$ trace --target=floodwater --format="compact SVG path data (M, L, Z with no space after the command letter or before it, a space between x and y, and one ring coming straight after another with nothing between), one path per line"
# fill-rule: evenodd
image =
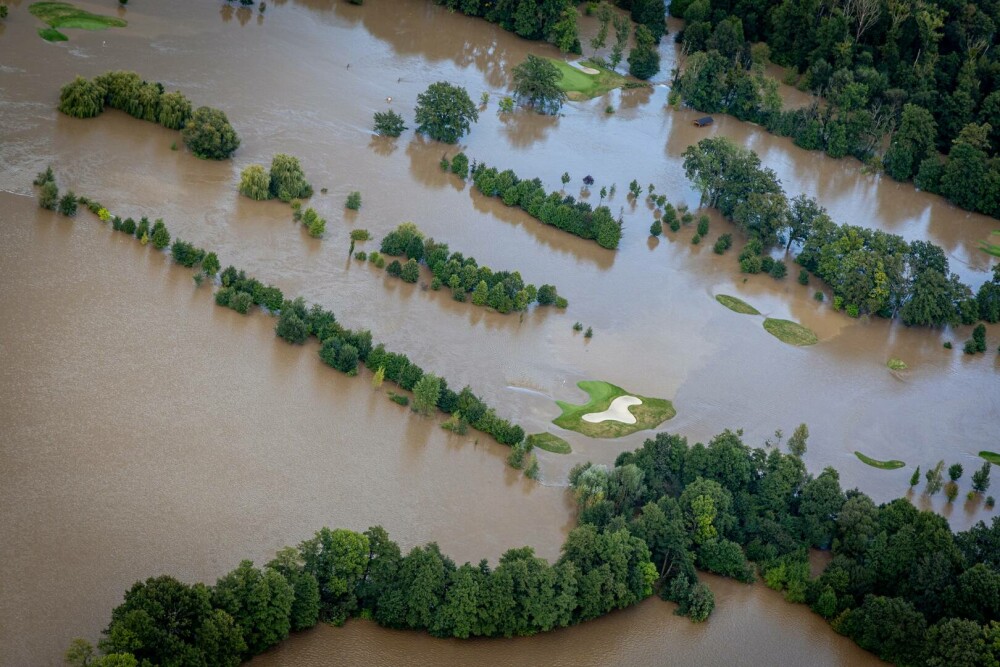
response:
M734 254L715 256L710 243L729 226L714 215L708 240L692 246L690 229L657 241L647 237L652 211L623 197L632 178L693 207L699 202L682 174L680 152L702 137L721 133L755 149L793 193L811 193L839 219L942 244L962 279L979 286L992 261L976 247L1000 222L961 211L912 187L860 173L857 163L803 151L759 128L722 117L707 131L691 127L695 112L665 109L674 46L665 40L659 85L565 107L558 119L523 112L502 120L494 112L514 66L529 52L555 56L555 51L420 0L347 2L271 2L265 16L215 3L179 2L129 6L125 30L70 32L70 42L49 45L35 36L36 20L16 1L0 35L0 518L0 555L10 574L0 582L0 665L55 664L71 636L96 637L124 590L136 579L168 571L190 581L213 580L247 556L259 562L325 524L359 529L381 522L405 547L433 540L458 560L496 559L506 548L526 544L552 559L574 519L564 486L569 467L584 460L608 463L649 433L603 442L560 431L575 448L567 457L540 452L542 483L526 481L504 465L505 450L480 436L455 437L373 392L365 377L349 379L319 364L314 347L294 348L273 337L271 319L215 308L207 285L196 290L187 272L114 233L83 212L73 222L37 209L29 181L50 162L62 186L95 198L120 215L163 217L174 234L219 253L221 259L335 311L346 325L371 327L375 337L458 386L467 383L529 432L552 429L556 399L579 401L578 379L604 379L641 395L670 398L679 413L665 428L702 440L727 427L742 428L750 445L807 421L812 434L805 463L814 471L835 464L845 487L857 486L882 501L904 494L913 467L943 460L978 466L977 450L996 449L1000 399L997 354L966 356L940 347L969 337L969 327L937 332L844 317L811 297L817 287L737 274ZM809 613L768 591L711 579L720 603L708 624L693 626L656 600L582 627L526 640L461 643L387 631L365 623L313 630L263 659L271 664L320 663L333 651L339 660L463 664L487 655L499 662L662 664L667 654L682 662L861 664L873 660ZM570 308L501 316L397 280L348 258L348 229L369 228L376 240L405 219L495 269L519 269L527 282L556 284ZM74 77L127 67L226 112L244 141L233 162L198 161L183 149L178 134L111 110L91 121L66 118L55 111L59 87ZM544 225L439 171L439 160L461 149L475 159L542 179L553 190L566 170L574 192L585 174L619 190L609 204L624 213L625 235L617 254ZM394 142L370 136L371 113L391 106L410 120L417 93L440 79L492 97L460 149L414 138L411 130ZM298 156L318 193L311 203L329 221L325 240L312 240L291 222L287 205L246 201L235 193L240 168L279 152ZM822 342L806 350L786 346L763 331L760 318L735 314L713 301L717 292L740 296L770 316L796 319L817 332ZM939 496L933 504L958 528L990 515L976 503L946 507ZM892 473L866 467L853 451L910 464ZM363 192L362 210L345 215L342 202L352 189ZM884 366L889 357L902 358L912 370L894 374ZM590 342L571 330L575 320L595 329ZM115 11L104 1L80 4L91 11ZM1000 327L989 328L990 348L1000 343Z

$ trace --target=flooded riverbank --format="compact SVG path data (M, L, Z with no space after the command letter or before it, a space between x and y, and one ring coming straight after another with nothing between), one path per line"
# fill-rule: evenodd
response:
M391 7L318 2L271 3L264 20L208 3L161 3L127 8L128 28L100 34L73 30L65 44L39 40L25 5L14 3L0 40L0 309L0 350L4 359L0 392L1 555L19 575L0 583L0 664L55 664L72 635L96 636L126 587L136 579L168 571L186 579L212 581L247 556L259 562L324 525L361 529L379 522L405 547L435 539L456 560L495 558L507 548L527 544L552 559L574 517L562 486L570 466L589 459L607 464L650 434L602 442L561 431L575 451L567 457L541 452L542 486L505 467L503 447L454 436L394 405L359 378L351 380L319 364L313 347L295 348L275 339L269 317L242 317L212 304L211 292L152 252L113 234L85 212L72 222L37 209L29 181L51 162L62 186L97 199L121 215L163 217L173 233L282 288L333 309L347 326L371 328L375 337L458 386L468 383L502 414L536 433L560 413L553 399L577 401L579 379L602 379L647 396L670 398L679 414L663 427L703 440L727 427L744 428L750 445L806 421L812 434L805 461L812 472L835 464L846 488L858 486L880 501L904 494L913 465L960 462L970 470L980 449L994 448L999 405L996 354L966 357L941 345L969 337L969 327L940 333L848 318L812 298L817 286L738 275L734 253L718 258L707 243L690 245L690 229L656 242L647 237L651 211L624 201L627 181L652 182L675 202L698 203L679 165L682 150L708 133L723 133L758 151L792 193L813 193L838 221L873 226L942 244L963 280L979 285L991 261L975 244L999 224L902 185L860 174L856 164L803 151L754 127L721 117L709 132L690 126L694 112L665 110L666 88L626 91L566 108L558 119L521 112L503 120L494 113L510 71L529 52L556 56L555 50L419 0L402 0ZM441 79L493 97L461 147L470 157L543 179L550 190L568 170L574 194L585 174L619 189L611 210L624 209L625 235L617 254L539 223L439 171L441 155L460 149L412 138L412 131L393 142L370 137L371 114L390 105L410 121L416 95ZM784 642L838 665L837 635L803 608L776 603L724 626L729 601L720 597L716 615L707 626L692 626L657 602L564 633L501 644L515 663L523 651L570 651L581 662L626 632L648 633L621 662L654 663L668 636L684 643L700 631L730 656L768 654ZM518 268L528 283L557 283L570 309L501 316L401 282L348 257L348 229L367 228L378 239L405 219L491 266ZM73 78L125 67L226 112L244 140L234 162L204 162L170 146L180 135L113 111L83 122L55 112L59 87ZM298 156L318 193L311 203L329 222L325 240L309 239L283 204L250 202L235 192L240 168L282 151ZM352 623L343 631L320 629L278 651L345 645L346 635L362 653L378 642L416 652L429 662L455 644ZM716 293L736 294L770 316L796 319L818 333L820 344L794 349L767 335L757 319L736 315L713 301ZM852 451L910 464L891 473L862 465ZM990 514L957 502L948 517L957 528ZM363 193L362 211L347 216L342 203L352 189ZM896 375L884 366L889 357L902 358L912 370ZM570 329L576 320L595 330L589 343ZM713 215L710 239L731 228ZM672 46L664 42L664 73L669 73ZM989 328L991 350L1000 333Z

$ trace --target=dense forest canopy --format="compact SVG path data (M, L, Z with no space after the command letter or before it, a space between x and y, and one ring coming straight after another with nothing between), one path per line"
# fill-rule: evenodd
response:
M1000 1L970 3L953 0L785 0L778 2L715 0L672 0L670 13L687 21L680 38L690 57L676 88L686 102L706 112L726 112L763 125L775 133L793 137L800 147L824 150L836 158L851 154L867 160L880 152L883 135L894 132L888 151L881 157L887 173L900 181L915 178L918 187L944 195L963 208L1000 216L1000 164L995 157L1000 149L1000 56L995 48L1000 14ZM807 109L782 111L773 89L753 66L769 59L802 74L799 85L823 97Z

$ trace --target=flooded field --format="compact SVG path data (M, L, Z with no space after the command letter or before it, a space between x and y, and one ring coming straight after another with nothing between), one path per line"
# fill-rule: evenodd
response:
M575 382L595 378L672 401L678 413L664 428L703 440L727 427L742 428L750 445L807 421L812 434L805 462L812 471L836 465L844 483L883 501L904 494L913 466L944 460L972 467L980 449L996 449L1000 399L997 354L967 357L941 343L968 339L970 327L938 332L846 317L812 298L817 286L739 275L735 258L689 242L693 229L650 241L651 210L623 197L632 178L695 208L699 200L682 173L680 152L706 135L724 134L752 148L778 173L788 192L814 194L836 219L939 243L964 281L979 286L992 260L976 247L1000 222L960 210L902 184L860 173L858 163L805 152L759 128L720 116L709 130L692 127L695 112L667 110L665 85L567 105L558 119L523 112L502 120L495 111L512 69L529 52L555 56L555 50L418 0L347 2L272 2L265 16L215 3L177 2L129 7L127 28L95 33L70 30L68 43L48 44L35 35L36 22L16 0L0 35L0 384L0 555L15 574L0 582L0 665L55 664L71 636L95 637L132 581L161 572L210 582L248 556L259 562L324 525L361 529L380 522L404 546L435 540L457 560L495 559L508 547L526 544L552 559L574 519L564 487L567 470L580 461L606 462L643 442L647 432L608 442L560 431L575 449L567 457L541 452L542 484L532 483L504 465L505 447L448 433L373 392L365 378L349 379L319 364L314 347L292 348L274 337L272 320L216 308L210 292L151 250L117 237L85 212L72 222L38 209L29 182L50 163L61 183L123 215L162 217L175 235L218 252L221 260L333 310L346 325L372 328L373 336L459 387L466 383L529 432L545 431L559 411L553 400L585 401ZM466 664L488 654L496 662L656 664L664 653L715 662L853 664L874 660L801 607L790 606L769 591L711 578L719 603L709 623L695 627L658 600L574 629L528 640L457 643L351 623L344 629L317 628L258 660L264 664L324 664L333 652L344 662ZM519 269L527 283L555 283L571 306L503 317L401 281L348 258L348 229L368 228L376 240L405 219L493 268ZM57 114L58 88L73 78L124 67L226 112L244 141L233 162L209 163L170 147L180 135L111 110L89 121ZM558 188L565 170L574 194L585 175L619 188L611 210L624 209L625 235L617 254L544 225L439 170L441 156L458 152ZM492 97L460 148L403 136L394 142L371 137L371 113L392 107L410 121L417 94L442 79ZM298 156L318 193L311 203L329 221L325 240L312 239L292 222L287 205L249 201L235 192L240 168L280 152ZM718 293L737 295L768 316L794 319L818 332L820 344L803 350L784 345L763 330L760 318L735 314L714 302ZM945 507L940 495L934 501L957 528L989 515L978 505ZM879 471L856 460L853 451L910 464L897 471ZM352 189L363 192L363 208L347 216L342 203ZM663 46L663 84L677 55L668 38ZM595 329L590 342L570 329L575 320ZM912 369L898 375L885 367L892 356ZM713 214L710 239L731 228ZM79 6L108 12L108 1ZM987 334L995 350L1000 327Z

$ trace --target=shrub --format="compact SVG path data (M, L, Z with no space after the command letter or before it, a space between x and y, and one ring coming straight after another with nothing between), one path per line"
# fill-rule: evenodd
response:
M308 198L314 193L311 186L306 180L303 171L297 158L284 154L278 154L273 157L270 170L269 183L269 194L284 202L289 202L297 198Z
M353 229L350 233L350 239L353 241L368 241L371 237L369 231L366 229Z
M700 244L701 239L700 235L696 233L692 238L691 242L693 243L691 244Z
M662 225L660 219L655 219L651 225L650 230L650 235L655 237L659 237L662 232Z
M291 302L286 302L283 306L275 329L276 335L293 344L303 344L308 337L310 332L308 324L300 318Z
M158 250L162 250L170 244L171 237L165 225L161 219L157 219L153 224L151 239L155 248Z
M848 304L845 310L847 315L852 318L857 318L860 316L860 312L859 307L855 304Z
M404 282L411 283L416 283L419 278L419 268L415 259L408 259L402 267L399 276Z
M205 251L195 247L192 243L185 242L178 238L174 242L171 247L171 253L175 262L187 268L191 268L200 263L205 258Z
M163 93L160 98L160 105L158 119L159 124L169 129L180 130L184 127L192 115L192 106L190 102L184 95L179 92Z
M701 236L707 235L709 228L710 221L708 215L701 215L697 227L697 233Z
M137 226L134 220L130 217L122 221L119 227L119 231L121 231L127 234L132 235L136 232Z
M389 396L392 401L404 407L409 405L409 398L405 395L395 393L390 391Z
M814 299L819 302L823 302L825 298L825 294L821 291L816 291L814 294Z
M71 217L76 215L78 208L78 204L76 196L72 190L68 190L64 196L59 200L58 209L62 215Z
M727 233L720 236L714 245L713 249L716 254L724 254L732 245L732 235Z
M468 158L464 153L460 152L452 158L450 167L452 172L464 179L468 176L469 163Z
M555 307L564 309L564 308L568 307L568 300L561 296L557 296L555 303Z
M105 89L93 81L77 76L74 81L64 86L60 92L60 102L58 107L59 111L67 115L78 118L90 118L99 115L104 109Z
M239 188L239 192L245 196L257 201L269 199L271 195L269 188L269 184L270 180L268 174L262 165L257 164L253 164L245 168L241 173L241 178Z
M345 204L346 208L356 211L360 209L361 203L361 194L357 191L352 191L348 196Z
M220 110L202 106L196 110L182 131L182 136L186 145L199 158L220 160L228 158L236 151L240 144L240 139L230 124L225 113Z
M325 232L326 220L323 218L317 216L307 224L308 233L314 238L321 238Z
M59 191L54 181L47 181L41 186L39 200L39 207L49 210L56 210L59 200Z
M776 260L773 264L769 272L772 277L776 279L783 279L787 274L787 267L784 261L780 260Z
M393 260L386 269L387 273L395 277L400 277L402 272L402 266L398 260Z
M41 186L49 182L54 182L55 180L54 174L51 166L47 166L46 170L37 174L32 184L36 186Z
M805 269L801 269L798 276L798 280L799 284L804 285L809 285L809 272Z
M946 341L943 345L944 348L949 350L953 348L953 345L951 341Z
M587 328L584 334L584 337L589 339L593 337L593 331L592 327L587 327Z
M233 291L228 302L228 306L237 312L244 315L248 313L253 304L252 296L249 293L240 291Z
M374 117L374 133L384 136L398 137L401 133L407 129L402 116L391 110L384 112L375 112Z
M366 261L367 259L367 253L364 251L357 251L354 255L354 259L361 261Z
M573 328L572 326L573 330L574 331L578 332L583 330L583 324L578 321L574 323Z

